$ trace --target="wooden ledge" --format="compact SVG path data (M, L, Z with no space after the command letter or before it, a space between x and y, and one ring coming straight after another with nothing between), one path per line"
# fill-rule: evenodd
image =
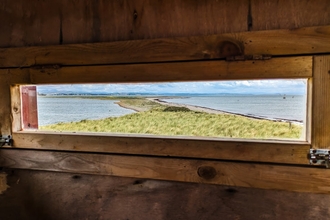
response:
M27 67L45 65L76 66L79 65L95 65L118 64L159 62L174 61L185 61L223 59L228 56L239 55L270 54L274 56L293 55L314 54L329 53L330 49L330 26L318 26L288 30L290 29L281 30L261 31L234 33L215 35L146 40L124 41L104 43L62 45L54 46L11 48L6 48L0 49L0 68Z
M143 135L110 135L98 133L75 133L53 132L13 132L14 146L9 148L32 149L55 150L59 150L81 152L92 152L139 155L146 156L159 156L189 158L216 159L240 161L270 162L274 163L295 164L309 164L307 157L311 145L305 142L266 141L235 139L230 140L226 139L204 138L179 138L159 136Z
M92 174L153 179L214 184L269 189L285 190L299 192L330 193L330 170L310 167L285 166L261 164L213 161L208 160L163 158L113 155L81 153L59 152L28 150L20 150L2 149L0 152L0 166L4 166L8 168L64 172L79 174Z

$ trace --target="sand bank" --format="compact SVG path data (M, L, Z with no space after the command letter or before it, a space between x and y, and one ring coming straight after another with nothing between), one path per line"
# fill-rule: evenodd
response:
M163 105L170 106L181 107L185 107L193 111L197 111L201 112L217 114L225 114L238 115L250 118L257 119L274 121L279 122L289 122L298 124L302 124L303 122L304 121L296 120L292 120L277 118L269 118L255 115L243 114L231 112L220 110L210 108L206 107L191 105L185 104L181 104L169 102L164 101L158 98L147 98L148 100L156 102Z

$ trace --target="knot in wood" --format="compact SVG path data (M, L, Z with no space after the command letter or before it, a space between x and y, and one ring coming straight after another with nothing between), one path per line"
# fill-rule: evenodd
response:
M229 41L223 41L219 44L218 49L218 55L221 57L226 57L231 56L242 55L243 53L243 49L236 43Z
M199 167L197 172L200 177L206 180L210 180L214 178L217 174L216 169L210 166L201 166L203 167Z

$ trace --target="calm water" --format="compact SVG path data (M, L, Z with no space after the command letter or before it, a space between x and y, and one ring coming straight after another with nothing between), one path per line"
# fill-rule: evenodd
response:
M204 97L201 96L197 97L191 97L179 98L163 99L164 101L185 104L201 106L230 112L248 115L260 116L268 118L276 118L292 120L298 120L303 121L305 116L306 104L306 100L305 96L286 96L285 100L282 96L222 96ZM79 98L52 98L40 96L38 98L38 109L39 125L44 125L57 123L61 122L78 121L85 119L99 119L109 117L117 117L127 114L134 113L134 111L120 107L112 100L83 99Z
M193 105L201 106L219 110L247 115L255 116L259 116L267 118L278 119L296 120L303 121L305 117L306 113L306 96L285 96L285 97L277 95L269 96L271 95L256 95L254 96L227 96L205 97L190 97L184 98L162 99L167 102L171 102L175 103Z
M48 97L38 96L38 117L39 125L45 125L57 123L62 122L79 121L85 119L99 119L108 117L113 116L121 116L127 114L134 113L135 111L128 109L123 108L117 105L115 100L102 100L92 99L70 98L58 98L54 97L50 98Z

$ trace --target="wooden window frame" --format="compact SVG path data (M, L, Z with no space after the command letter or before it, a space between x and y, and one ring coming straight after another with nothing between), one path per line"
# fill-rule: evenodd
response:
M51 132L22 130L21 119L21 113L13 114L13 131L14 147L37 149L113 153L138 155L161 156L232 160L302 164L307 162L305 153L310 147L310 141L250 140L246 139L177 137L153 135L88 133L76 132ZM295 79L306 78L310 81L312 74L312 56L302 56L299 57L273 58L269 60L252 60L231 62L223 61L204 61L146 64L88 66L67 67L46 69L28 69L33 84L55 84L80 83L125 83L146 82L216 80L272 79L276 78ZM13 110L22 108L17 105L21 100L19 85L12 87L12 96ZM264 149L268 149L267 157L263 154ZM243 154L239 152L251 152L251 154ZM308 117L306 128L310 125ZM280 151L279 156L274 156Z
M330 192L330 187L309 185L300 181L294 184L289 181L298 176L302 181L309 177L307 170L312 169L315 173L315 168L298 167L294 175L282 164L303 166L309 164L307 157L310 148L325 148L330 147L329 127L330 121L325 115L329 113L330 104L329 97L330 85L328 72L330 47L330 26L323 26L290 30L263 31L195 37L89 44L18 48L10 48L0 51L0 56L5 57L0 66L0 76L6 76L11 103L11 122L6 128L13 137L13 146L3 146L12 150L5 152L5 164L10 167L87 173L197 182L201 182L274 189L286 189L298 191ZM229 80L262 79L279 79L287 79L308 78L308 100L307 141L261 141L237 139L187 138L139 135L126 135L91 133L76 133L29 131L21 131L21 106L19 85L30 84L52 84L146 82ZM274 57L268 60L225 61L224 58L239 59L244 55L259 55L270 54ZM52 150L52 156L47 163L50 169L26 162L47 160L46 152L37 150ZM18 151L21 155L19 163L9 163ZM74 162L84 164L83 168L76 169L69 165ZM236 176L250 171L251 175L244 180ZM283 177L272 177L269 168L276 173L283 172ZM312 182L319 182L322 174L318 171ZM250 180L252 173L257 176L258 181ZM23 154L32 151L37 155L33 156ZM63 166L63 157L75 158L69 162L65 158ZM256 169L251 172L251 164L255 168L259 166L260 171ZM286 182L290 182L290 186L282 186ZM257 165L250 162L266 163ZM50 165L50 161L58 161ZM228 173L226 167L233 173ZM150 172L143 169L151 169ZM326 178L330 179L330 173Z

